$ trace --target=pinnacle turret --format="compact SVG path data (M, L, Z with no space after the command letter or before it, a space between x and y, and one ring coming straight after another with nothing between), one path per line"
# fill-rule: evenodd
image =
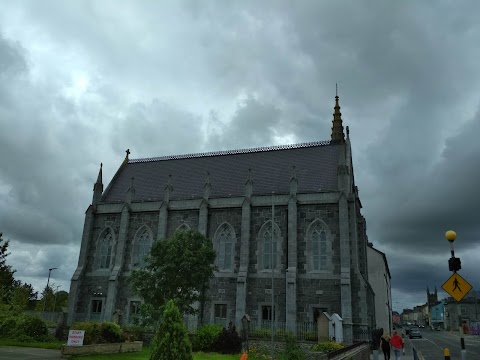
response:
M102 196L103 191L102 174L102 169L103 165L101 162L99 172L96 183L94 185L93 192L94 192L92 200L92 205L95 205L99 203Z
M335 99L335 104L333 117L332 126L331 141L337 143L341 143L345 142L345 138L342 119L340 109L338 91L338 87L337 89Z

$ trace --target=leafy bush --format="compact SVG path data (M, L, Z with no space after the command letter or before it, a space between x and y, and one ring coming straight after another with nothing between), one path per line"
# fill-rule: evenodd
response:
M27 335L21 334L20 334L16 336L15 335L14 340L15 340L19 342L28 343L35 342L35 339Z
M220 334L215 344L215 350L223 354L237 354L241 351L241 347L242 343L241 339L236 331L234 325L233 327L228 329L228 330L224 328Z
M173 301L169 300L165 307L161 324L155 336L151 350L150 360L192 360L192 347L188 335L188 331L185 326L179 310Z
M312 351L320 351L318 352L328 353L339 349L344 348L344 345L331 341L325 341L327 342L317 343L319 344L314 344L311 348Z
M305 354L298 343L296 337L292 335L287 335L286 338L286 345L285 349L284 358L290 360L305 360Z
M2 319L0 319L0 339L1 337L5 337L8 335L12 335L12 330L14 333L16 326L17 322L17 318L12 316L8 317L6 317Z
M48 329L46 323L40 318L36 316L22 315L17 320L15 331L15 335L25 335L37 340L48 335Z
M214 351L214 346L216 342L222 331L222 325L208 324L210 325L205 325L198 328L197 332L193 338L192 347L193 351Z
M94 344L101 343L101 336L100 327L99 323L91 322L76 322L70 326L70 330L83 330L85 331L84 338L84 345L89 345Z
M101 342L104 343L117 343L122 342L122 332L121 328L118 324L111 322L104 322L100 324L100 330Z
M126 342L127 341L144 341L145 339L144 335L145 333L145 328L142 327L137 325L127 325L122 328L123 332L123 336Z
M97 322L78 322L71 325L70 328L72 330L85 330L84 341L85 345L105 343L118 343L123 341L122 331L119 325L111 322L95 323Z

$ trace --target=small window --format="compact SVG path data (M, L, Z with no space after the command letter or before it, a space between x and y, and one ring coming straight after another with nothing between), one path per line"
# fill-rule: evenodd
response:
M263 307L262 305L262 320L266 321L270 321L274 319L275 315L275 311L272 312L272 306L268 305L264 305Z
M94 314L100 314L102 311L102 300L92 300L92 304L91 313Z
M466 315L466 308L462 307L461 308L461 315Z
M100 299L92 299L91 302L91 307L90 311L89 320L95 322L102 321L103 315L103 301Z
M224 319L228 318L227 317L227 305L225 304L215 304L214 309L214 314L215 318Z

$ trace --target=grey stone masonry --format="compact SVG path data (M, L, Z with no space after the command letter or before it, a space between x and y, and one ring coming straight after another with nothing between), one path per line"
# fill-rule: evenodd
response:
M159 211L159 217L156 240L161 240L166 238L167 231L168 215L168 206L167 202L162 202L162 204Z
M247 281L249 262L250 227L251 221L251 212L250 197L247 196L242 206L241 223L241 231L240 252L239 267L237 279L236 298L236 309L235 320L236 324L240 324L241 318L246 314L247 286Z
M341 312L343 320L344 338L349 340L353 339L352 324L352 307L351 284L350 269L351 265L350 256L349 220L348 217L348 206L347 199L343 193L340 198L339 205L340 242L341 268Z
M297 196L298 182L294 167L294 172L290 181L290 199L288 202L288 234L287 257L288 261L287 265L285 281L286 293L285 291L286 323L287 330L296 333L297 311L297 266L298 262L297 249L297 235L298 231L297 222Z
M198 210L170 210L168 218L168 236L166 237L170 237L180 228L185 228L194 230L198 230Z
M121 215L120 230L118 235L118 239L114 261L114 265L111 273L109 279L108 289L105 307L104 320L111 321L114 310L114 305L116 301L117 283L119 275L123 265L124 260L125 244L126 246L129 225L130 215L130 209L128 205L129 204L125 204Z
M86 213L83 232L78 264L76 269L72 277L69 295L68 310L68 314L67 321L71 323L77 310L77 299L79 298L79 294L78 290L83 277L85 270L87 258L87 251L89 247L89 240L92 234L94 220L93 207L91 206L87 209Z

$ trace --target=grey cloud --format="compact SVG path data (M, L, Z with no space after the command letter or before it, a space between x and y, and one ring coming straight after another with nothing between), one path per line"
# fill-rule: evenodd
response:
M444 253L443 232L450 227L457 230L465 246L478 255L475 239L479 232L476 216L479 147L475 137L479 132L479 116L472 117L472 104L479 104L477 62L479 50L475 45L480 29L476 16L480 5L472 0L459 7L443 0L427 7L414 1L391 3L381 2L256 1L148 3L126 2L122 7L94 1L77 3L35 2L4 4L0 17L10 37L18 36L18 42L0 39L0 77L4 80L0 84L0 142L2 146L0 185L0 228L23 244L65 242L79 248L84 211L89 201L100 161L104 162L104 180L109 181L122 161L126 147L131 148L133 158L273 144L278 138L301 142L329 139L335 82L339 84L344 125L350 125L356 179L367 220L369 239L387 250L395 289L411 302L423 296L423 288L442 280L436 275L446 264L433 261L424 269L418 257L404 258L409 251L435 256ZM91 79L87 92L78 99L67 98L60 89L67 83L70 69L84 71ZM57 54L36 55L33 38L15 22L16 17L36 31ZM31 71L40 72L44 81L31 81ZM28 221L15 221L27 214Z

